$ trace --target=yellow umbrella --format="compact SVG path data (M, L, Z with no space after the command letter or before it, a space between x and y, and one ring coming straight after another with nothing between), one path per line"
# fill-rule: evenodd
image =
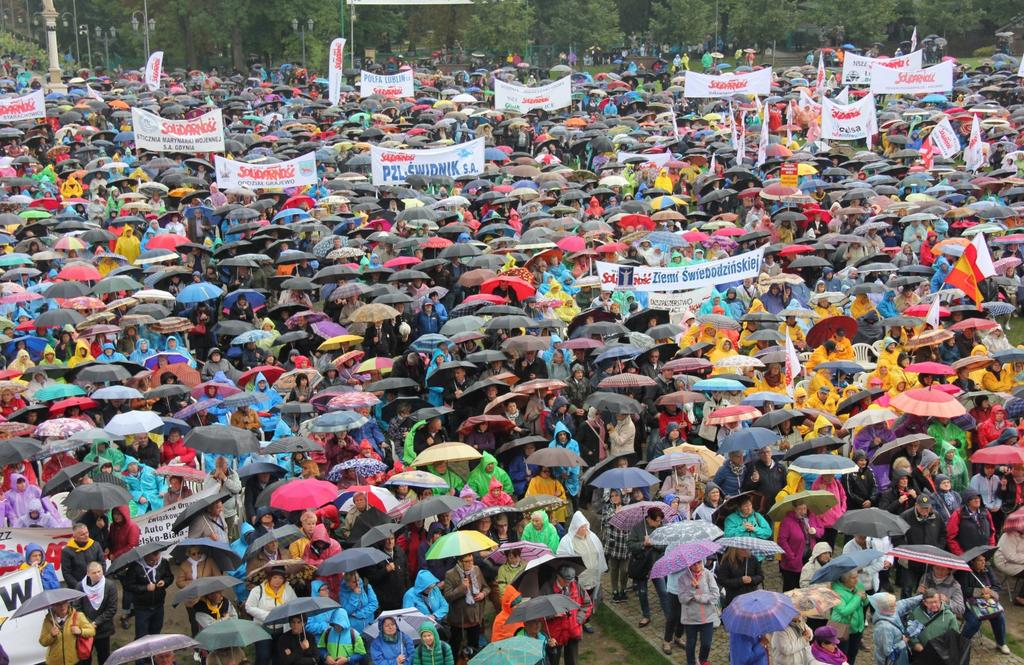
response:
M318 348L319 351L331 351L341 349L343 344L360 343L365 339L358 335L350 334L346 334L326 339Z
M798 163L798 175L801 176L813 175L818 173L818 170L812 165L808 163Z
M460 530L442 536L432 544L426 553L426 559L431 560L453 558L486 550L491 550L498 547L497 543L485 535L476 530Z
M441 462L449 462L476 460L481 459L481 453L472 447L464 443L451 441L430 446L417 455L410 465L414 467L424 466Z
M665 449L663 453L680 452L688 452L698 454L702 460L702 465L701 472L704 477L709 478L715 475L720 467L724 464L724 457L703 446L688 444L682 444Z

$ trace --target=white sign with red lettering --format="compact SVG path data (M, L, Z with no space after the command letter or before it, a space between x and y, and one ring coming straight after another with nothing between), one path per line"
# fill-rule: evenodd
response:
M554 82L542 86L532 87L522 86L495 79L494 88L495 109L501 111L507 111L523 113L538 109L546 111L550 111L571 106L571 77L567 76Z
M876 64L889 69L904 69L913 70L920 69L922 65L922 51L918 50L904 56L888 58L889 57L873 58L849 53L845 53L842 71L842 83L846 85L852 84L859 85L869 85L872 80L871 72L872 66Z
M948 159L956 155L962 149L959 137L950 122L948 118L943 118L943 120L936 125L929 136L933 146L938 154Z
M744 95L767 96L771 93L772 71L770 67L748 73L715 75L707 75L692 71L686 71L684 93L687 98L709 98L728 97L734 95Z
M484 156L485 150L484 139L479 138L472 141L441 148L425 149L389 149L371 145L370 149L371 155L372 184L376 186L399 184L405 182L407 177L412 175L427 176L439 176L455 178L481 173L484 169Z
M154 91L159 88L162 73L163 51L158 51L151 54L147 62L144 74L144 80L147 87L150 91Z
M332 41L329 50L328 83L328 98L332 105L338 105L341 93L340 89L343 82L343 71L344 49L346 42L345 38L337 38Z
M361 97L376 95L383 97L403 98L414 96L414 79L412 70L406 70L393 75L382 75L364 71L360 71L360 93Z
M871 92L875 94L909 94L944 93L953 90L953 75L954 63L950 60L931 67L917 70L893 69L875 64L872 69Z
M215 164L217 183L221 189L228 188L270 189L289 188L315 184L317 180L315 153L311 152L300 157L283 162L263 164L244 163L224 158L218 155L215 156Z
M222 113L221 109L215 109L194 118L182 120L167 119L139 108L132 108L132 127L136 146L141 149L162 152L223 152L225 148Z
M822 138L828 140L853 140L865 138L872 134L877 126L874 95L869 93L859 101L851 104L838 104L827 98L823 98L822 121Z
M10 123L39 118L44 118L46 114L44 92L40 89L29 94L13 98L0 99L0 123Z

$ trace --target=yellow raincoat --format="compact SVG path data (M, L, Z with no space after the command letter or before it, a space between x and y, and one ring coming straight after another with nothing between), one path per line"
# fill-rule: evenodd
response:
M89 343L83 339L79 339L76 343L75 353L67 362L68 367L73 368L81 364L93 361L95 359L91 354L91 349Z
M115 245L115 253L125 257L130 264L134 263L141 253L139 239L135 236L133 227L126 225L121 235L118 239Z

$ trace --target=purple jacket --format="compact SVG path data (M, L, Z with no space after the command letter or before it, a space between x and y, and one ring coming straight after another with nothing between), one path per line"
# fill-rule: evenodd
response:
M780 563L780 569L792 572L800 572L804 564L805 541L803 530L795 512L789 512L780 523L777 542L784 551ZM810 551L824 531L820 518L812 513L808 513L809 526L814 528L817 533L809 536L809 542L806 547L806 553Z

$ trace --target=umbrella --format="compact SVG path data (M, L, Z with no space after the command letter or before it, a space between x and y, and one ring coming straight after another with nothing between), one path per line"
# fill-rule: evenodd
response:
M428 560L452 558L495 548L499 545L486 536L476 531L456 531L442 536L430 546L425 556Z
M367 547L356 547L347 549L332 556L318 566L317 575L321 577L325 577L337 574L344 574L379 564L388 560L388 556L378 549Z
M361 547L366 548L384 540L388 537L394 535L405 527L397 523L388 523L372 527L365 532L360 539L359 544Z
M45 496L50 496L62 491L69 491L74 488L75 482L98 466L96 462L81 462L59 469L43 486L42 491Z
M410 466L416 467L445 462L477 460L482 457L481 453L469 445L459 442L446 442L430 446L416 456Z
M470 665L535 665L545 659L545 646L536 639L523 635L508 638L489 643L473 657L469 661ZM510 616L508 620L511 624L514 618ZM521 609L525 602L516 608ZM575 605L572 600L566 601Z
M207 453L227 455L240 455L259 452L260 444L254 433L250 431L226 425L216 424L193 428L185 437L186 446Z
M799 613L790 598L782 594L770 591L759 590L738 596L723 612L722 621L728 632L732 632L753 637L760 637L765 634L784 630Z
M672 523L655 529L650 535L651 541L655 546L666 547L703 540L715 540L723 535L722 530L710 521L700 520L686 520Z
M715 542L722 547L730 547L748 550L753 554L770 556L783 553L782 548L772 541L758 538L743 536L736 537L726 537L720 538Z
M0 465L10 465L17 464L38 454L43 450L41 445L37 440L29 438L20 437L4 440L0 445Z
M123 665L137 661L143 661L147 659L152 659L157 655L184 649L188 649L201 646L198 642L192 638L181 634L155 634L145 636L133 641L111 653L102 665Z
M863 535L878 538L889 536L903 536L910 527L908 523L899 516L877 508L872 508L852 510L841 516L834 526L837 531L850 535Z
M808 346L815 347L822 345L827 340L836 335L837 332L841 330L845 333L846 338L852 340L857 331L857 323L852 317L846 316L833 316L822 320L817 323L807 332L806 339Z
M541 590L553 579L559 568L566 565L573 567L578 575L586 570L581 557L568 555L555 556L550 554L546 554L527 563L525 569L512 580L511 584L525 596L530 597L538 597L542 595Z
M402 524L407 525L417 521L421 521L439 514L452 511L466 505L463 500L453 496L445 495L441 495L417 502L403 514Z
M692 542L680 543L669 550L655 562L650 572L650 579L665 577L671 574L685 570L698 561L702 561L716 554L722 549L722 545L708 540L698 540Z
M188 549L192 547L201 547L204 554L214 560L220 570L233 570L242 564L242 557L232 550L229 543L216 541L209 538L187 538L177 542L170 550L171 559L175 563L180 563L186 558Z
M399 631L408 636L415 641L419 639L419 627L426 622L431 622L430 618L413 608L402 608L380 612L375 621L366 626L363 633L375 640L379 635L379 621L385 618L391 618L396 621Z
M7 617L12 620L33 613L46 610L51 606L65 602L72 601L85 597L85 595L82 591L63 588L58 588L44 591L33 596L24 601L15 611Z
M702 461L699 455L692 453L673 452L671 453L666 453L650 461L645 468L650 473L668 471L678 466L700 465Z
M580 609L579 605L570 598L562 594L547 594L526 600L517 605L508 618L508 623L522 623L533 620L555 617Z
M641 502L632 503L622 508L609 520L609 524L624 531L628 531L634 526L644 520L649 509L654 508L660 509L664 514L667 519L675 517L677 513L671 506L662 502L652 501L639 501Z
M187 528L192 520L198 516L202 515L208 508L218 502L225 502L233 496L228 491L222 491L217 493L204 496L194 500L185 507L172 524L171 530L177 532Z
M819 490L807 490L790 495L775 503L768 512L767 516L770 520L777 521L794 509L797 502L805 503L812 514L823 514L836 505L838 498L830 492Z
M792 462L789 469L800 473L815 474L819 475L823 474L840 475L848 473L854 473L858 471L857 465L850 459L838 455L826 454L811 454L802 456Z
M176 593L172 600L172 606L177 606L184 602L198 599L211 593L229 591L239 584L239 580L229 575L221 575L217 576L201 577L192 581Z
M896 419L897 415L889 409L881 408L869 408L849 418L844 425L844 429L851 431L855 428L863 427L868 425L885 423Z
M291 617L318 614L336 609L341 606L331 598L319 596L313 597L300 597L273 608L268 613L263 622L264 625L270 625L288 623Z
M554 447L542 448L533 453L525 460L527 464L545 467L581 467L587 465L585 461L576 453L568 449L556 446ZM658 482L655 477L654 482Z
M811 579L812 584L837 581L848 572L860 569L886 555L882 552L874 549L858 550L840 555L818 570Z
M929 388L917 388L897 395L890 400L890 405L906 413L928 417L954 418L965 414L967 409L954 397L942 391Z
M337 486L330 482L309 478L311 479L293 480L275 489L270 500L270 506L276 508L287 511L296 511L311 508L317 508L332 502L339 496Z
M256 642L273 639L271 635L257 623L248 620L236 619L223 619L208 626L199 632L195 637L202 647L210 651L235 647L244 648Z
M97 483L80 485L72 490L65 499L65 507L74 509L107 511L119 506L128 505L133 499L127 490L117 485L97 482Z
M737 431L725 437L719 447L719 453L724 455L733 452L754 450L774 444L782 437L779 433L771 429L756 427L749 427Z
M404 485L411 487L433 489L448 489L448 484L444 480L431 473L423 471L413 470L394 474L382 484L387 485L397 486Z
M931 545L903 545L890 550L887 554L894 557L933 566L940 566L960 571L971 572L971 567L965 560L947 551Z
M972 454L970 460L973 464L980 464L1009 465L1024 464L1024 450L1014 445L994 445L982 449Z
M609 469L590 482L591 486L609 489L619 489L639 487L649 487L658 483L660 479L645 470L633 467Z
M503 565L507 559L505 553L511 550L519 550L521 558L527 562L531 561L542 556L550 556L551 553L550 548L545 545L524 541L510 541L502 544L486 558L499 565Z
M871 458L871 464L887 464L897 457L910 445L914 443L919 444L920 448L927 449L933 448L936 442L932 437L922 433L914 433L893 440L881 446Z
M791 590L783 593L791 599L794 605L803 617L807 618L830 619L832 609L841 603L841 597L827 585L821 584Z
M175 544L174 540L160 540L146 543L136 547L116 558L109 566L106 575L113 576L122 569L132 564L140 561L145 557L152 553L161 551Z

